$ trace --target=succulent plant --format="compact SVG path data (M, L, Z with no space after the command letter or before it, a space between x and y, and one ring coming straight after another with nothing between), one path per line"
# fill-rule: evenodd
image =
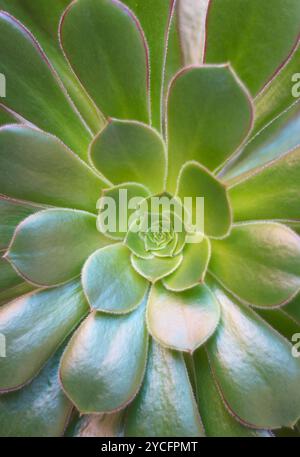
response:
M298 0L198 0L177 2L173 0L98 0L54 1L0 0L0 72L6 79L6 93L0 104L0 350L0 436L25 436L272 436L297 426L300 415L300 359L291 342L300 329L300 169L299 104L292 94L292 79L299 62L300 9ZM107 202L113 202L115 225L108 224ZM134 204L125 210L122 191ZM201 215L201 229L193 223L193 216ZM153 210L153 198L166 204Z

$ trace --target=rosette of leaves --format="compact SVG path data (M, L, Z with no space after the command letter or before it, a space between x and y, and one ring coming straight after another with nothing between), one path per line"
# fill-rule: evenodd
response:
M52 1L0 0L0 72L5 75L7 95L1 100L0 161L0 247L3 255L0 262L0 323L1 345L0 372L0 436L56 436L64 433L72 415L67 435L184 436L272 436L271 430L295 427L300 415L300 360L292 343L300 323L300 259L299 190L300 184L299 103L291 94L291 77L297 71L300 13L299 0L272 0L272 7L260 0L219 0L187 2L194 10L202 43L193 40L182 3L161 0L133 1L102 0ZM156 229L142 232L103 233L97 225L99 197L109 194L120 209L119 190L145 198L166 193L173 197L204 197L204 235L199 243L187 243L187 233L161 232L161 224L170 214L160 215ZM179 50L198 49L196 62L190 54Z

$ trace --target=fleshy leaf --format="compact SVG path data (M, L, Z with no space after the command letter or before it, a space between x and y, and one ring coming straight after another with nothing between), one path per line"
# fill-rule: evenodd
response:
M252 104L247 92L235 75L229 65L203 66L188 67L178 73L174 78L169 89L168 100L168 115L167 122L169 159L168 190L174 193L177 177L181 167L186 161L195 160L211 170L215 169L228 159L246 137L252 124Z
M203 429L184 362L182 354L164 348L152 341L150 345L148 363L146 373L142 387L139 393L128 409L125 421L125 436L156 437L194 437L204 436Z
M16 199L26 200L41 204L74 208L96 212L96 205L102 187L107 186L92 170L56 138L31 127L12 125L0 129L0 193Z
M136 273L131 264L130 259L130 252L126 246L119 243L98 250L91 255L85 264L82 273L82 282L85 293L92 309L115 313L125 313L131 311L139 305L143 298L148 287L148 282Z
M148 86L149 82L148 51L142 30L137 20L126 6L119 1L103 0L77 0L68 7L61 21L60 34L61 44L74 71L96 104L106 116L124 119L133 119L148 122L149 118L149 112Z
M98 218L98 228L107 236L113 239L120 240L124 239L129 228L129 222L139 210L138 211L139 204L149 196L149 190L144 186L140 184L132 182L126 183L128 182L103 190L98 204L99 212L103 216ZM113 214L114 218L112 222L109 218L110 210L109 205L113 205L115 210ZM112 225L110 227L110 221Z
M61 379L64 390L81 413L95 413L110 412L123 408L133 399L140 387L144 374L147 355L148 337L144 322L145 303L130 314L116 316L99 313L92 313L82 324L72 338L63 356L61 364Z
M161 193L164 189L164 184L166 169L166 154L165 145L162 139L155 130L141 123L128 121L111 120L104 130L97 136L91 145L90 150L90 158L95 167L110 181L115 184L119 184L130 181L143 184L147 187L154 193Z
M192 352L206 341L214 332L218 324L220 317L220 308L217 301L206 285L199 285L187 291L176 293L167 290L160 284L156 284L151 290L147 312L147 322L149 331L153 337L161 344L172 349L180 351Z
M173 15L173 11L175 8L176 0L167 0L163 1L159 0L122 0L136 15L140 22L144 32L149 47L151 74L151 94L152 116L152 122L155 128L160 129L161 123L162 86L164 81L165 62L169 36L169 27L171 26Z
M10 264L2 257L0 257L0 306L24 294L33 290L33 286L23 281L23 280L16 272Z
M300 375L300 359L292 356L290 343L270 327L249 308L235 303L220 289L215 288L215 292L222 308L222 317L216 333L208 342L208 354L213 373L220 390L230 411L246 424L257 428L270 429L279 428L283 426L291 426L296 423L299 417L300 405L299 389Z
M22 278L18 275L9 263L9 262L2 257L0 257L0 292L2 292L8 289L19 285L23 282Z
M16 226L24 219L28 216L42 209L41 207L36 206L17 201L0 196L0 250L7 248L12 237Z
M59 365L62 349L59 349L49 360L45 366L33 381L18 391L0 395L0 428L2 437L59 437L63 435L66 425L71 413L72 405L63 392L60 385L58 375ZM21 359L20 366L23 363Z
M209 437L271 437L272 435L269 431L252 429L242 425L228 410L221 397L211 371L204 349L200 349L195 353L194 358L197 387L199 409L205 430Z
M93 133L97 133L103 124L103 118L85 92L76 77L71 70L61 51L57 37L57 32L61 15L69 4L71 0L55 0L51 5L51 14L49 14L49 0L40 0L36 2L32 2L32 0L0 0L0 9L4 10L12 15L28 28L38 41L44 51L61 78L71 98L76 105L80 113L91 129Z
M192 288L203 281L205 276L210 257L210 243L208 238L204 238L201 242L194 244L191 243L186 245L182 253L183 257L182 263L176 271L162 280L163 283L168 290L175 291L181 291Z
M20 223L16 230L8 252L7 256L19 273L34 284L51 286L65 282L79 275L82 266L87 257L97 249L112 242L96 229L96 216L83 211L60 209L48 209L37 213L30 216Z
M0 46L2 50L0 66L0 72L4 74L9 85L3 104L40 128L55 135L63 140L65 144L81 156L86 159L88 145L90 141L90 135L81 120L54 70L36 41L27 29L13 17L2 11L0 15Z
M148 280L153 283L166 276L167 276L177 269L180 264L181 264L183 257L182 255L178 255L174 257L155 257L146 259L136 256L132 253L131 260L132 264L135 270L141 275Z
M271 9L269 4L260 0L225 0L221 1L211 0L207 18L206 28L207 29L205 63L221 63L230 61L239 76L255 96L279 68L295 46L299 35L300 12L298 0L273 0Z
M300 238L292 230L281 224L270 222L258 222L238 225L233 228L230 236L224 240L212 240L212 255L209 269L221 283L244 302L260 307L273 307L282 305L289 301L297 292L300 288Z
M270 163L262 168L258 168L255 172L249 172L242 180L231 187L229 191L230 199L234 214L234 221L269 219L300 219L300 213L299 197L300 193L300 148L297 149Z
M294 80L295 76L299 70L300 48L300 41L298 41L297 47L287 63L280 70L277 74L264 89L255 99L255 123L252 135L256 134L269 123L275 119L295 104L296 100L294 92L297 88L296 83L298 79ZM295 84L295 88L293 91L293 88Z
M223 180L229 185L242 179L244 175L251 170L255 171L256 167L260 167L275 159L280 157L299 146L300 142L300 137L299 133L300 127L300 97L298 102L264 128L260 133L252 138L239 155L236 160L221 172Z
M195 218L197 207L197 198L204 198L204 233L209 236L216 237L222 237L228 234L231 226L231 210L225 185L223 184L205 168L197 162L187 162L182 168L178 179L177 194L184 203L184 198L192 198L193 219Z
M88 311L88 307L78 280L63 286L46 290L40 290L20 297L0 308L0 333L6 336L6 357L0 358L0 388L2 392L19 388L35 376L58 347Z

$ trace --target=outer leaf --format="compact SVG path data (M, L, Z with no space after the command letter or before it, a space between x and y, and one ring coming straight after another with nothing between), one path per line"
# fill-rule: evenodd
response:
M21 277L17 274L9 263L2 257L0 257L0 292L5 291L5 290L19 285L23 282Z
M80 160L56 138L30 127L12 125L0 129L0 193L10 197L42 204L46 204L88 210L96 213L96 203L104 183L91 169Z
M113 0L79 0L72 3L63 16L60 29L60 37L62 46L75 72L97 105L105 115L123 119L134 119L147 122L149 117L148 107L148 49L142 31L137 20L121 2Z
M197 209L196 198L204 198L204 233L209 236L216 237L222 237L229 233L231 225L231 210L227 193L225 186L219 181L206 169L197 162L187 162L182 168L179 175L176 193L184 203L185 198L192 198L193 210L193 220L195 217Z
M193 287L202 282L203 282L210 258L211 250L209 239L204 238L202 242L195 244L187 244L184 249L182 263L176 271L162 280L162 281L166 288L172 291L182 291Z
M137 122L115 120L111 120L107 126L95 139L91 145L90 152L90 157L93 164L108 180L115 184L119 184L130 181L140 183L145 185L154 193L158 193L164 191L166 168L166 150L162 138L158 135L156 131L145 125Z
M50 359L40 373L31 383L20 390L0 396L0 431L2 437L58 437L62 435L71 412L72 406L61 390L58 378L58 368L62 350L60 348ZM20 361L20 365L24 362Z
M293 75L299 71L300 45L299 40L297 46L293 54L291 54L289 60L280 70L265 88L257 97L255 101L256 112L256 116L253 134L258 132L270 122L283 113L294 104L296 100L291 89L295 83L293 80Z
M211 0L207 20L206 29L207 33L205 63L220 63L230 61L240 77L254 96L260 90L279 68L295 46L300 32L300 12L298 0L273 0L271 9L269 4L260 0L225 0L221 1Z
M180 351L192 352L209 338L215 330L218 324L220 317L220 308L218 303L206 285L197 286L190 290L178 293L171 292L165 289L160 283L152 287L150 295L147 312L147 318L148 328L151 334L158 342L164 346Z
M92 254L85 264L82 273L82 282L85 293L92 309L115 313L125 313L130 311L138 306L142 300L148 287L147 281L138 275L130 263L130 251L122 244L118 243L98 250Z
M231 234L227 239L220 241L212 241L212 256L209 270L231 291L243 301L259 307L271 307L283 305L287 302L296 294L300 287L300 238L291 230L283 225L269 222L242 224L234 227Z
M93 104L88 98L80 83L73 74L61 51L57 37L57 33L60 17L64 10L70 2L70 0L55 0L51 5L51 14L49 14L49 0L41 0L34 2L31 0L0 0L0 8L6 11L15 17L33 33L61 78L68 92L85 120L94 133L98 132L103 122L102 117Z
M169 31L172 21L173 11L177 0L125 0L122 1L133 10L141 23L141 26L144 32L149 46L150 56L151 78L151 94L152 116L152 122L155 128L160 129L161 125L161 105L162 87L164 80L165 62L169 35Z
M14 18L5 12L0 12L0 47L3 51L0 66L0 72L4 74L9 84L6 98L2 101L6 106L40 128L58 136L72 149L86 159L87 146L90 140L90 136L80 119L55 72L38 44L27 29Z
M0 104L0 126L7 124L16 123L17 121L16 117L12 116L14 115L1 103Z
M241 425L241 424L228 410L220 396L219 392L211 371L204 349L196 351L194 358L197 383L198 401L200 413L206 432L209 437L269 437L273 435L269 432L264 430L259 430L251 429Z
M250 309L236 304L223 292L219 289L214 289L222 308L222 320L215 335L208 341L208 350L209 358L214 375L228 407L242 421L257 428L270 429L291 426L296 423L299 417L300 405L299 389L300 375L300 360L292 356L290 343L271 328Z
M124 408L136 394L140 387L144 374L147 354L148 338L144 322L145 303L136 310L124 316L113 316L108 314L92 313L84 322L72 338L63 356L61 366L61 378L64 389L81 413L88 413L111 412L117 409Z
M170 274L178 268L182 261L183 257L182 255L178 255L175 257L155 257L147 259L135 256L136 255L132 254L131 259L132 264L134 268L138 273L151 282L154 283L160 279Z
M17 228L8 252L6 255L20 274L33 283L41 285L53 285L67 281L79 275L82 266L87 257L98 248L107 245L110 241L96 230L96 216L82 211L58 209L48 209L27 217Z
M192 389L190 385L182 354L176 352L172 352L164 348L152 341L150 346L148 364L145 377L142 388L136 398L130 406L126 415L125 428L125 436L156 437L179 437L203 436L204 432L193 395Z
M300 207L299 203L300 185L300 148L297 149L274 161L262 168L258 169L253 173L249 172L241 181L231 187L229 193L231 202L234 212L234 217L235 221L264 219L300 219Z
M21 295L31 291L34 288L29 284L23 281L21 277L17 274L10 264L2 257L0 257L0 306L20 296Z
M167 121L169 157L168 189L171 193L175 190L177 177L182 164L189 160L196 160L211 170L215 169L231 155L246 137L252 124L252 105L247 92L235 75L229 65L221 65L219 66L202 66L188 67L177 73L170 86L168 97L168 117Z
M231 183L240 180L243 176L242 174L246 173L266 164L272 160L280 157L300 144L300 137L299 133L300 121L300 99L291 108L282 114L268 125L258 134L252 138L235 161L222 171L222 177Z
M20 202L0 196L0 249L4 249L7 248L12 237L16 226L24 219L28 216L42 209L41 207L36 206L27 204L23 202Z
M24 281L19 284L10 288L0 292L0 306L9 302L25 294L34 290L34 287L30 284Z
M6 338L6 346L7 356L0 359L0 388L2 392L19 388L35 376L61 343L87 312L88 308L78 281L56 288L42 290L25 295L0 308L0 331Z

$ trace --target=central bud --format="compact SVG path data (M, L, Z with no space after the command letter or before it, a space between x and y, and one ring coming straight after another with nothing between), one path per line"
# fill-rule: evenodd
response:
M177 237L174 231L174 225L169 218L160 216L155 214L151 214L145 218L144 222L147 221L151 224L147 227L143 227L141 231L139 232L139 236L143 239L145 249L148 253L154 251L154 255L159 255L163 252L172 255L172 248ZM171 249L167 249L170 247Z

